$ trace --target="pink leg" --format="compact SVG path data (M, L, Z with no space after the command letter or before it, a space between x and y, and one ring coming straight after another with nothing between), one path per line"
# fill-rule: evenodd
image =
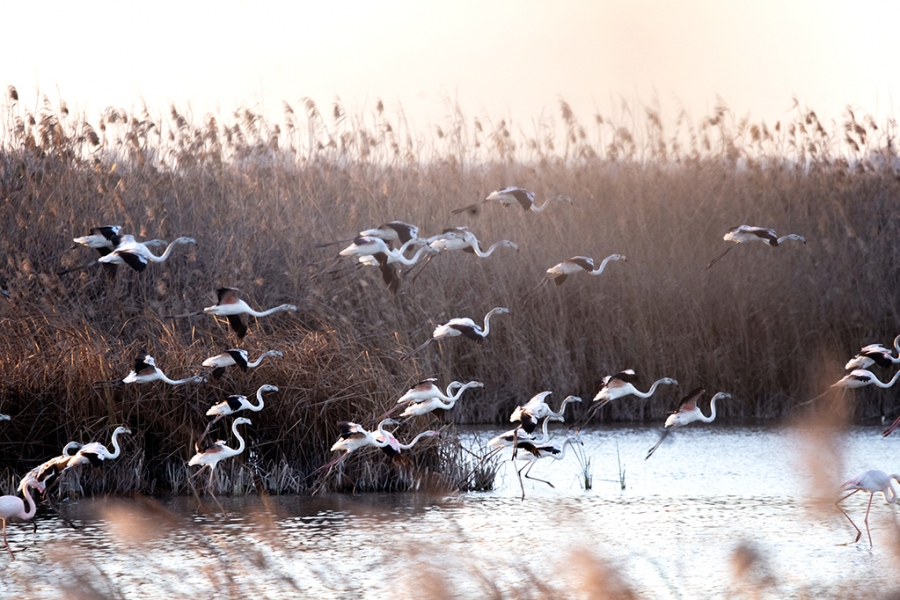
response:
M891 434L895 428L897 428L900 423L900 417L897 418L897 419L893 421L891 425L883 432L883 436L887 436Z
M2 521L2 530L3 540L4 544L10 555L11 559L15 559L11 549L8 543L6 533L6 528L7 522L5 518L0 518Z
M843 509L839 503L848 498L860 490L854 490L854 491L839 499L836 503L836 505L840 511L848 520L851 524L857 531L857 536L853 543L857 543L861 536L861 531L855 524L849 516Z
M870 501L869 499L866 515L864 520L867 530L868 537L870 542L870 548L874 547L873 546L871 535L868 522L869 513L873 499L874 499L874 493L870 493Z

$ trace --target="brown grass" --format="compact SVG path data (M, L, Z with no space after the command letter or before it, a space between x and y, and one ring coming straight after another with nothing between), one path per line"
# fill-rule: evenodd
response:
M9 97L3 117L0 157L1 286L10 296L0 298L0 410L14 419L0 425L0 467L20 473L50 456L70 439L107 441L113 427L124 422L134 431L117 466L85 477L89 491L185 491L179 473L206 421L205 409L232 393L252 394L263 382L280 386L248 429L252 449L233 467L259 473L265 488L292 492L312 489L342 418L372 426L398 395L421 377L484 381L484 391L467 392L452 414L457 423L503 423L513 407L541 390L592 397L595 380L626 367L635 368L645 383L670 375L686 386L729 391L739 400L722 406L723 417L780 417L827 388L820 375L825 364L841 364L866 342L888 343L898 332L900 248L897 244L900 195L893 122L879 125L848 110L844 123L825 127L814 113L798 106L789 120L772 126L738 119L723 105L696 124L682 114L675 129L667 131L657 109L631 109L621 121L598 115L585 125L564 104L560 123L547 119L530 133L509 122L467 118L456 106L434 136L411 131L402 113L349 115L338 104L325 115L309 100L275 124L246 109L224 117L109 109L95 122L46 102L33 114ZM502 248L486 260L463 254L438 256L415 282L405 281L396 297L387 293L375 269L364 268L336 277L321 272L341 246L321 250L315 243L350 237L359 230L397 219L418 224L425 236L452 225L469 225L484 243L511 238L521 251ZM107 281L96 266L60 277L55 273L95 259L92 249L69 250L72 238L100 224L120 224L140 238L194 236L198 245L177 246L169 261ZM93 381L124 377L138 349L147 348L171 377L198 373L202 359L233 346L286 353L247 373L229 372L221 381L173 389L159 383L94 390ZM213 290L222 285L240 287L251 306L298 305L299 311L259 319L240 343L214 318L167 319L214 303ZM396 359L429 337L432 327L455 316L480 319L492 306L509 306L482 348L460 339L434 344L408 363ZM526 306L521 301L548 267L572 255L604 256L616 252L629 257L599 277L574 276L561 287L547 286ZM448 213L511 183L535 190L539 200L561 193L574 198L538 214L488 205L476 216ZM738 247L707 273L702 267L724 248L724 230L743 222L806 235L808 245ZM411 479L384 459L370 454L345 463L353 481L393 490ZM650 401L620 400L601 411L599 420L660 419L679 392L665 389ZM854 417L894 416L887 390L854 390ZM415 454L424 461L422 476L455 470L438 458L460 454L428 443ZM403 428L411 437L425 422Z

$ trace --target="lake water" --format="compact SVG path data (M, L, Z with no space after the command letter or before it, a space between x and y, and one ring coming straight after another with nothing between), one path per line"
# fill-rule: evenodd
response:
M870 519L874 548L869 550L863 519L869 494L856 494L843 504L864 533L859 544L849 545L856 533L846 519L816 497L834 498L834 488L854 474L872 468L900 472L900 435L882 439L879 427L858 427L832 438L756 425L715 425L690 427L672 437L646 462L643 457L659 436L657 428L619 427L580 433L586 455L593 461L593 490L582 490L579 462L571 453L559 462L544 458L530 473L555 485L526 480L524 502L512 464L502 464L495 491L439 497L419 494L221 499L222 509L208 499L180 498L158 504L131 500L87 500L64 506L64 513L82 527L74 530L47 513L33 536L30 525L12 524L8 536L18 560L0 554L0 597L58 598L66 590L78 590L88 597L266 597L367 598L594 597L624 584L643 598L714 598L758 592L764 597L860 597L900 590L900 539L893 506L876 497ZM736 555L756 557L742 577L735 577ZM464 433L466 444L484 443L495 431ZM625 490L619 484L619 460L625 471Z

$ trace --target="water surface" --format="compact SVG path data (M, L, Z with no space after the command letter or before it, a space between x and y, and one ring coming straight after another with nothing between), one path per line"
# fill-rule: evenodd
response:
M585 587L601 585L588 577L606 565L644 598L722 597L744 585L757 584L773 598L808 594L837 597L872 591L883 593L900 585L894 553L898 550L894 509L877 496L869 519L875 546L870 551L865 534L858 545L839 545L853 540L856 532L841 514L815 508L818 480L809 465L822 463L837 483L871 467L900 473L900 436L883 439L878 427L860 427L812 451L804 436L765 426L727 426L716 424L686 429L666 442L649 461L643 457L659 436L655 427L617 427L581 433L585 453L592 461L593 489L584 491L579 461L570 452L563 461L541 460L531 474L555 485L526 480L524 502L512 462L503 462L493 492L441 496L409 494L221 499L221 507L208 500L181 498L163 502L164 510L145 511L141 502L101 499L66 504L64 513L82 527L74 530L48 512L33 537L30 526L12 525L9 538L19 560L0 557L0 597L58 597L61 586L93 586L94 595L157 598L231 593L281 598L288 594L322 597L424 597L429 591L461 597L480 597L497 592L503 597L578 596ZM741 543L761 557L742 584L734 578L731 556ZM844 503L861 528L868 495L860 493ZM483 443L496 431L464 432L467 444ZM624 470L625 489L620 488L620 468Z

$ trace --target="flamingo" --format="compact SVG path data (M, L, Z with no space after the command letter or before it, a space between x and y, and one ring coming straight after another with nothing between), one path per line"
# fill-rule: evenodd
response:
M217 289L217 304L203 309L204 313L226 317L229 323L239 338L243 338L247 332L247 325L242 316L247 314L259 317L266 316L279 311L297 311L297 306L285 304L260 312L251 308L239 297L240 289L229 287L222 287Z
M63 472L75 454L68 454L72 450L76 451L83 447L81 443L73 441L69 441L63 448L61 454L48 460L29 471L25 476L32 476L39 481L44 482L53 477Z
M254 368L258 366L264 358L269 356L278 357L283 357L283 353L276 350L271 350L263 353L254 362L249 362L249 356L246 350L233 348L203 361L202 366L209 367L213 367L212 376L216 379L220 378L224 373L227 366L237 365L240 370L246 372L248 368Z
M716 401L725 398L731 398L730 394L720 392L714 395L710 402L710 413L709 417L704 416L696 404L706 391L702 388L696 388L679 401L677 410L670 414L665 422L662 434L658 442L648 452L644 460L649 459L666 438L675 428L687 425L698 420L707 423L714 421L716 417Z
M247 397L243 395L233 395L229 396L223 401L210 408L206 413L207 416L215 416L215 419L209 424L201 437L202 440L206 435L212 426L225 416L233 414L242 410L250 410L256 412L261 411L264 407L263 394L267 392L278 392L279 388L273 385L265 384L258 388L256 393L257 405L251 404Z
M78 465L90 464L95 467L102 465L105 460L113 460L119 457L121 450L117 438L119 434L132 434L131 430L123 426L118 426L113 433L111 439L114 451L110 452L106 446L99 442L91 442L81 447L69 460L63 472Z
M872 384L882 388L889 388L893 386L900 377L900 371L894 374L891 380L884 382L880 381L872 372L864 369L856 369L829 387L852 388L863 387Z
M357 237L376 237L388 242L398 241L402 246L411 241L415 244L427 243L418 237L418 227L414 225L400 221L393 221L381 225L375 228L360 231ZM353 238L318 244L317 247L326 247L341 243L353 241Z
M897 492L893 486L893 480L900 482L900 475L888 474L879 470L869 470L845 482L841 487L841 491L854 490L839 499L836 503L837 507L848 519L857 531L857 536L853 543L857 543L861 536L861 531L839 504L841 502L859 491L867 491L870 495L864 522L870 543L870 549L873 545L868 520L869 513L875 493L881 492L886 502L893 505L897 500Z
M522 495L521 499L524 500L525 496L524 486L522 480L522 474L524 470L524 477L548 484L552 488L556 487L548 481L528 476L530 471L539 459L548 457L557 460L562 460L565 456L567 447L575 443L584 445L577 437L570 437L566 439L561 448L549 444L543 443L538 444L528 440L519 441L517 447L522 450L522 453L517 455L516 460L524 461L528 461L528 464L518 469L517 473L522 491Z
M541 419L548 418L555 421L564 421L563 414L568 403L575 402L582 402L582 398L572 395L568 396L562 401L559 411L553 412L545 401L546 397L553 393L549 391L545 391L538 394L533 397L524 405L520 406L515 409L510 417L510 422L521 422L521 426L528 434L532 433Z
M340 438L331 446L331 451L343 451L344 453L317 470L330 469L337 463L342 461L354 451L370 445L381 448L386 445L397 443L393 450L400 451L399 444L393 436L389 436L383 428L388 425L400 425L398 421L387 417L378 424L376 433L369 432L359 424L347 421L339 421ZM375 435L381 435L380 439Z
M646 399L653 395L656 389L660 385L678 385L678 383L674 378L665 377L655 381L647 392L642 392L636 389L633 384L637 382L637 377L632 369L627 369L622 372L604 377L602 381L602 386L592 401L600 401L595 410L601 408L611 401L629 395L634 395Z
M25 502L17 496L11 495L0 496L0 521L2 521L2 528L3 542L10 555L11 559L15 559L12 551L8 543L6 532L7 524L7 518L14 517L25 520L30 520L36 515L36 505L30 493L30 488L34 488L43 493L45 487L43 483L30 476L24 486L23 493L29 507L27 511L25 508Z
M780 244L788 240L794 240L806 243L805 237L795 234L789 234L778 238L774 230L765 228L745 225L740 225L729 229L723 237L724 241L734 242L737 244L754 241L760 241L765 243L772 247L776 247ZM729 246L724 252L709 262L704 270L707 270L727 254L727 253L736 246Z
M122 235L120 244L110 253L97 260L102 264L126 264L135 270L141 272L145 270L149 262L164 262L169 256L175 245L189 243L196 244L196 240L189 237L179 237L167 246L162 255L154 255L147 247L147 243L137 242L132 235Z
M627 262L626 256L619 254L612 254L604 259L595 269L594 258L583 256L576 256L566 260L548 269L544 277L533 290L532 293L551 280L558 286L562 284L570 275L580 271L584 271L591 275L596 276L602 274L607 264L611 261L620 261Z
M453 235L443 236L429 243L428 247L441 251L462 250L482 258L486 258L490 256L496 248L503 247L511 247L518 251L518 245L512 241L506 240L501 240L491 245L487 250L483 251L480 248L480 243L476 236L471 232L466 230Z
M881 344L873 344L863 347L856 356L846 363L845 370L866 369L875 364L886 368L894 364L900 363L900 334L894 340L894 348L898 353L898 357L894 357L892 353L892 349L886 348Z
M498 202L507 207L515 203L519 203L526 212L530 210L536 212L542 212L552 201L564 201L572 204L572 199L563 195L559 195L546 199L542 205L536 206L534 200L535 196L534 192L514 186L510 186L501 190L495 191L490 194L481 202L461 208L453 210L451 214L458 214L464 212L477 213L480 205L489 202Z
M409 450L421 439L427 437L440 437L441 431L431 430L423 431L413 438L411 442L407 444L403 444L390 432L384 429L384 434L376 433L375 438L380 441L385 441L389 442L380 448L390 459L394 460L399 457L402 450Z
M436 327L431 338L427 341L412 351L402 357L401 360L407 360L414 354L423 349L431 343L447 337L454 337L462 335L481 345L490 332L490 319L493 314L508 314L510 309L503 307L495 307L484 316L484 328L479 327L471 318L455 318L450 320L446 323Z
M118 225L108 225L106 226L95 227L90 230L89 235L75 238L72 241L77 245L70 248L73 249L79 245L83 245L97 250L101 256L109 255L120 242L120 235L122 227Z
M210 473L208 488L212 488L215 466L222 460L241 454L245 447L245 441L238 431L237 426L241 424L251 424L251 420L245 417L238 417L233 421L232 428L233 433L239 442L238 447L233 449L226 445L226 441L220 440L202 450L197 452L189 461L188 466L201 465L201 469L196 472L194 476L200 473L204 467L209 467Z
M439 395L419 400L408 400L409 404L400 415L402 417L410 417L423 415L438 409L449 410L455 406L455 402L459 399L464 391L472 387L484 387L484 383L473 381L463 384L457 381L453 381L447 388L448 396L440 395L440 390L436 390ZM449 395L453 388L459 388L453 396Z
M134 368L121 382L126 384L133 383L147 383L157 380L161 380L171 385L180 385L188 383L198 383L207 381L201 376L194 376L178 380L174 380L165 375L155 364L155 359L144 350L140 350L134 361Z
M352 244L340 252L339 256L356 256L361 264L372 266L379 266L383 279L391 293L395 293L399 287L400 280L393 263L400 263L407 266L416 264L423 254L437 252L427 245L419 249L410 259L404 255L405 249L415 241L411 240L403 244L399 250L392 250L385 241L378 237L371 237L361 236L354 239Z

